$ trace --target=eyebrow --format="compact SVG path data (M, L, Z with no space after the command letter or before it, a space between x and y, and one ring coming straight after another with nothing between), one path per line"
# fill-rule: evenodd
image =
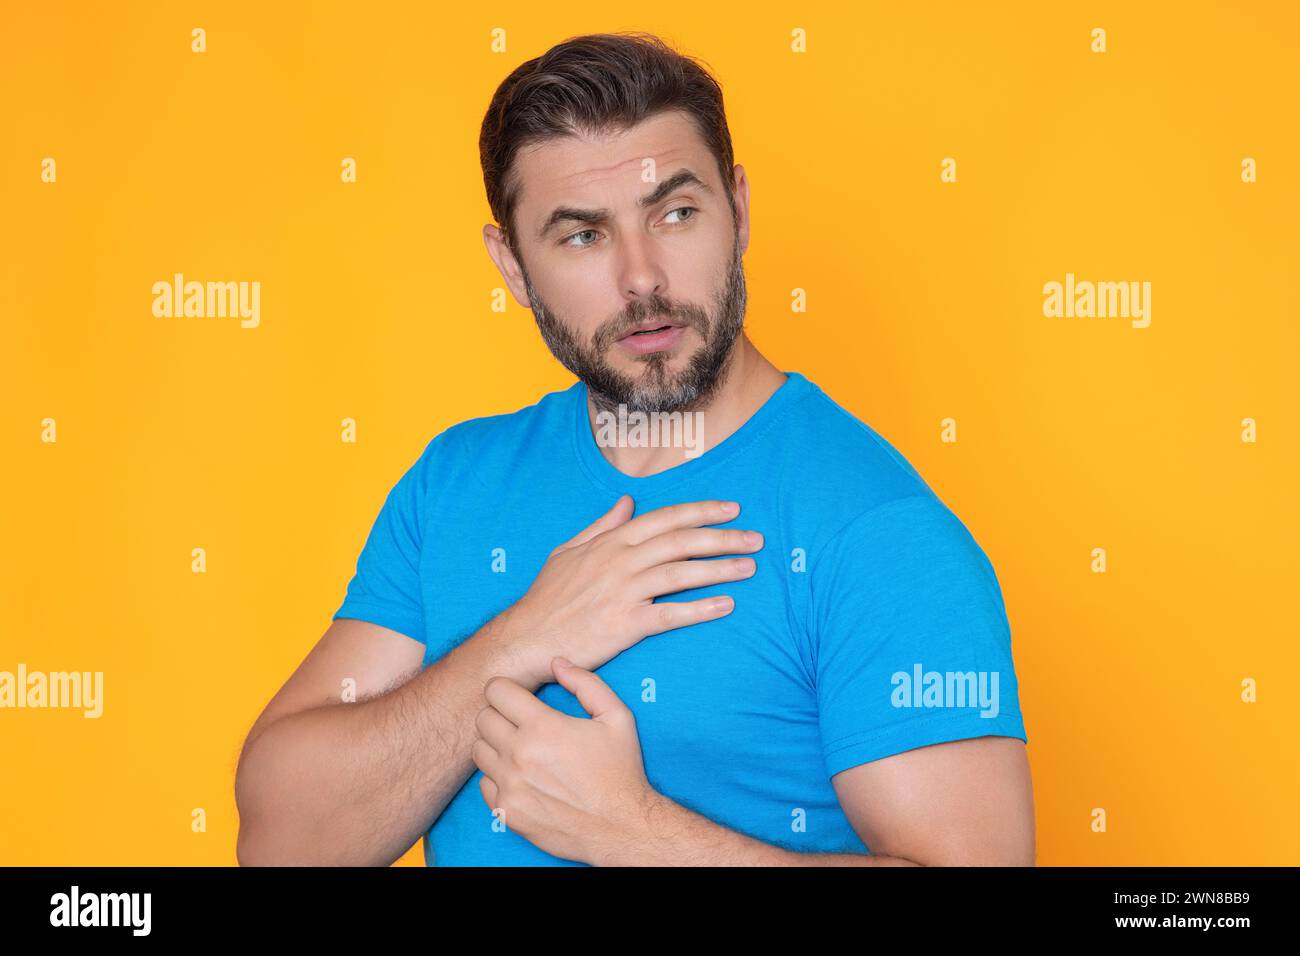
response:
M577 222L591 224L601 224L612 218L612 212L607 209L584 209L566 206L561 206L554 209L538 233L538 239L543 240L559 224L565 222ZM675 191L687 185L693 186L712 194L712 188L689 169L682 169L658 184L652 191L638 199L638 206L642 208L653 206Z

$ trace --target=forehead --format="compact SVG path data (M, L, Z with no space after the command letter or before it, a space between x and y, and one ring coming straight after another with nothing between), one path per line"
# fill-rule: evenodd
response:
M631 196L640 195L646 185L642 179L643 161L654 159L656 180L685 165L707 182L714 182L716 164L691 117L678 109L654 115L623 132L599 136L587 134L554 138L521 150L514 159L520 188L518 208L521 221L531 222L545 215L555 202L597 197L602 191L617 189Z

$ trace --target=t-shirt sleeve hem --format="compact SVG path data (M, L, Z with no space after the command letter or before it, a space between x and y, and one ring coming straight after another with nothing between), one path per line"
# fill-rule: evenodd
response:
M825 760L828 778L851 767L928 745L987 736L1010 736L1028 743L1023 718L1019 713L1005 711L994 717L982 717L977 710L948 710L941 713L913 720L883 733L876 733L839 743L825 752Z
M334 619L345 618L361 620L379 625L401 633L421 643L425 643L423 620L419 615L400 609L353 600L346 600L333 616Z

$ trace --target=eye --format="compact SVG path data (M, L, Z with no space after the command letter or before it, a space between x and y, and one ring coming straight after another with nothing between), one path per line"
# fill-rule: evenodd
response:
M587 234L598 235L597 231L593 229L584 229L559 240L559 245L575 248L587 248L595 245L595 240L588 242L572 241ZM669 225L679 225L684 224L694 218L693 214L699 211L697 207L687 207L674 208L665 214L665 218L678 213L692 213L688 219L679 219Z
M585 248L595 243L573 243L570 241L582 235L591 234L595 234L596 231L592 229L586 229L571 235L560 241L560 245L565 246L573 246L579 248Z

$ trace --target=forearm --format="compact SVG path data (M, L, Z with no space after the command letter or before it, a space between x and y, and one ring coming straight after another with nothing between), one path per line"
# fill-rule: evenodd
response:
M356 702L332 704L287 715L272 723L245 746L234 785L240 816L238 859L245 865L388 865L401 856L437 818L474 769L470 751L476 738L475 717L484 704L483 688L489 677L516 671L509 643L500 616L405 684L385 694Z
M594 864L604 866L916 866L920 864L902 858L852 853L806 853L786 850L721 826L660 794L653 791L631 821L604 840Z

